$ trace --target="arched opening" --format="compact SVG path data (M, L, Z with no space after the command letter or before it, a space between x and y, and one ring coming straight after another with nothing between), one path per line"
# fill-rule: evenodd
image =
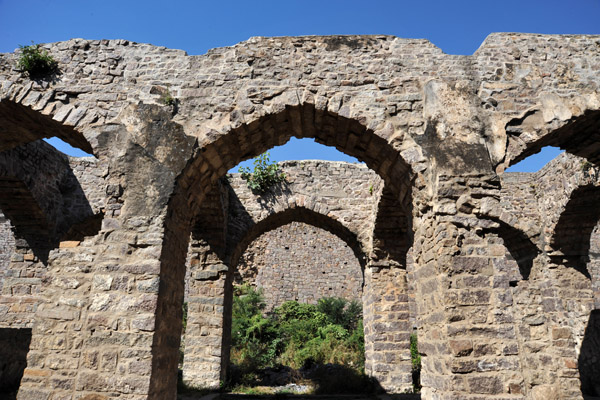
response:
M55 136L55 137L48 138L42 139L53 147L58 151L70 157L80 158L85 157L94 157L94 155L86 152L78 148L74 147L68 143L59 138Z
M246 380L257 372L262 379L261 386L282 387L302 380L306 384L298 389L320 392L366 391L370 389L360 371L364 362L364 353L360 345L363 339L362 324L342 327L341 322L336 321L337 333L346 332L349 336L318 335L318 327L325 329L327 322L310 317L322 308L317 303L333 297L355 303L349 312L362 314L354 306L362 308L363 274L365 256L360 249L355 235L329 217L297 208L292 211L273 215L255 225L241 242L232 260L233 285L245 283L262 289L266 307L257 316L279 333L275 334L279 341L275 353L265 353L269 358L252 355L253 347L239 340L240 333L235 334L232 330L245 324L246 315L237 313L237 319L230 324L231 335L224 344L225 350L231 354L230 369L231 386L242 383L259 383L253 379ZM286 308L296 304L309 313L301 322L293 316L279 313L284 310L280 307L287 301ZM355 384L336 385L335 380L341 376L351 377ZM268 336L256 339L256 344L266 345L271 343ZM338 355L325 348L325 344L332 345L335 341L338 351ZM230 319L233 310L239 310L234 300L232 308L226 311L226 319ZM332 362L335 366L326 367L320 363ZM272 368L262 369L268 365L278 371L274 376ZM294 335L286 334L292 328ZM253 263L248 257L255 257ZM226 290L230 296L233 290ZM227 306L233 302L226 301Z
M352 232L340 222L332 218L304 207L295 207L273 215L255 224L246 231L245 234L235 247L232 253L231 260L231 265L236 268L240 258L249 245L261 235L266 232L271 231L292 222L302 222L326 230L344 241L351 249L363 268L366 260L365 250L359 242L356 234Z
M533 154L513 164L504 171L510 173L516 172L519 173L530 173L537 172L561 154L564 152L556 147L550 146L546 146L540 149L539 153Z
M581 115L564 120L555 118L547 123L541 110L534 110L527 113L522 117L511 120L506 126L508 137L508 143L506 160L508 165L513 165L539 152L546 146L557 147L570 153L586 159L590 162L597 165L600 160L600 110L588 110Z
M335 297L350 300L360 300L362 295L363 277L362 266L353 249L339 237L324 229L302 222L291 222L274 229L264 232L248 245L237 262L233 280L235 285L247 284L263 290L266 304L265 311L269 312L284 302L293 300L303 303L315 304L319 299L326 297Z
M176 387L179 337L180 337L187 243L192 219L197 215L205 200L209 188L230 169L241 161L258 155L276 145L283 144L291 137L314 137L318 142L331 146L364 162L381 177L400 204L404 204L410 191L410 167L400 156L398 152L383 139L358 121L319 109L309 103L301 106L286 107L250 123L236 125L225 135L220 135L209 144L203 144L194 158L179 177L175 194L170 200L165 227L165 238L161 255L161 285L158 299L150 398L162 398L172 395Z
M74 147L79 149L88 154L92 154L93 150L90 144L85 138L82 133L73 128L73 125L59 122L60 117L54 118L50 115L45 115L28 107L7 99L3 99L0 103L0 138L0 151L4 151L28 143L44 138L57 137Z
M550 121L539 110L529 112L522 118L511 121L507 126L508 139L507 158L513 164L526 158L547 146L557 146L565 151L537 172L514 174L506 173L502 176L504 215L512 215L503 220L512 226L509 230L520 234L503 234L504 244L528 265L519 264L523 281L511 283L515 310L515 328L518 338L525 379L524 393L541 393L553 391L567 398L581 396L579 388L590 387L588 371L594 370L589 364L589 344L595 341L589 335L597 335L595 318L589 318L593 305L593 288L588 267L591 234L600 217L597 205L597 165L600 158L600 111L588 111L570 119L556 118Z
M27 361L30 344L38 342L47 332L36 331L37 312L43 304L49 303L45 290L55 283L51 272L50 251L63 246L73 246L85 236L95 235L99 231L102 215L100 206L90 204L90 191L100 191L102 185L92 188L85 185L82 180L95 186L102 178L97 170L96 159L75 160L58 151L41 138L57 137L87 152L92 153L92 147L80 132L58 120L11 100L3 99L0 103L0 214L3 221L0 231L1 241L10 257L0 257L0 296L3 304L0 314L0 360L0 395L15 396L27 365L31 365L31 360ZM33 357L38 360L50 355L43 350Z

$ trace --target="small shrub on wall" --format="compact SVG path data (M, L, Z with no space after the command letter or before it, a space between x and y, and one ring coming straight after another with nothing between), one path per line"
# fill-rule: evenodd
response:
M256 158L253 163L254 167L253 171L246 167L240 167L238 170L244 180L246 180L249 188L254 192L263 193L269 189L269 188L277 183L283 182L286 178L285 174L281 171L276 163L270 161L268 152L265 152Z
M50 56L46 50L41 49L40 45L31 43L33 45L26 46L20 45L21 54L17 64L18 69L27 73L32 78L37 78L46 76L56 71L57 67L57 63L51 55Z

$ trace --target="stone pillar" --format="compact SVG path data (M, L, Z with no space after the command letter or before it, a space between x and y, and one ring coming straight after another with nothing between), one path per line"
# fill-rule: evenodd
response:
M110 164L110 173L105 179L104 216L101 229L97 234L75 242L63 242L49 253L47 265L48 274L41 284L43 301L36 312L30 349L18 399L102 400L116 398L127 400L175 400L177 379L177 350L180 344L186 249L188 243L190 218L180 198L171 197L176 178L184 167L193 145L193 139L187 138L180 127L170 122L170 113L157 107L140 104L123 110L122 120L129 126L114 124L98 132L100 158L116 160Z
M510 394L520 398L522 382L515 329L504 298L505 288L496 288L493 275L493 260L499 254L504 256L504 250L495 246L487 240L475 234L474 229L459 224L458 220L437 215L432 217L418 229L415 241L415 282L419 324L419 348L422 354L422 393L424 398L441 398L480 399L505 398ZM477 224L477 220L471 220L468 225Z
M108 218L99 236L87 239L82 242L63 243L62 247L49 253L47 282L42 291L44 302L38 307L27 364L18 395L19 400L55 398L70 399L75 395L96 399L121 398L129 400L140 400L148 398L152 365L152 347L155 331L157 297L159 289L160 247L152 244L156 238L156 232L128 232L124 229L117 229L118 221Z
M226 291L231 291L231 284L228 277L228 268L210 248L206 242L199 240L193 240L190 247L191 256L189 262L187 305L188 310L187 325L184 338L183 381L189 387L217 389L224 380L229 358L229 348L230 324L226 323L225 312L225 301L233 296L230 292L226 297ZM227 310L231 315L230 304Z
M422 397L429 399L484 399L525 398L518 337L514 322L515 311L512 304L511 283L514 278L511 274L500 275L500 262L505 259L507 250L494 232L500 226L495 222L482 216L482 211L496 202L499 181L495 175L474 174L466 178L452 175L442 175L437 177L435 198L425 201L427 193L417 192L416 215L414 222L414 282L419 344L419 349L422 354Z
M363 291L363 305L365 344L365 370L368 375L374 377L384 390L389 393L401 393L413 390L412 381L410 347L410 336L412 329L409 319L409 300L407 291L406 270L396 267L370 265L365 270L365 283Z

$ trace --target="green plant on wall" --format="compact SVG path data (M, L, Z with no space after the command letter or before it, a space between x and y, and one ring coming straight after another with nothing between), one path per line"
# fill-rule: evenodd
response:
M176 104L176 100L172 95L168 87L164 92L161 97L161 101L164 105L171 106L175 105Z
M581 163L581 170L585 172L587 172L591 169L593 168L593 164L586 160L582 160Z
M21 54L19 58L17 66L20 70L28 73L30 77L34 78L46 76L56 71L57 63L51 55L50 56L46 50L41 49L40 45L31 43L33 45L26 46L20 45Z
M418 349L418 339L416 333L412 333L410 337L410 348L412 369L413 381L413 392L419 392L421 388L420 380L421 366L421 356Z
M240 167L239 172L242 178L247 181L248 186L253 192L263 193L276 183L285 181L286 177L283 172L275 162L271 162L269 158L269 153L266 152L255 158L253 163L254 167L253 171L246 167Z

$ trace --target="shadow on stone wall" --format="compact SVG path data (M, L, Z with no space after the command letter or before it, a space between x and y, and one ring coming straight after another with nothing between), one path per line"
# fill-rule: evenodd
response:
M558 263L562 262L566 265L577 270L589 278L591 278L590 273L587 268L587 264L589 261L590 239L592 232L600 218L600 208L596 206L600 200L600 187L590 185L577 188L574 190L569 201L561 215L557 224L554 230L553 245L556 249L560 250L562 254L558 256Z
M11 222L17 242L17 247L30 248L43 263L47 262L49 251L58 246L59 241L70 240L80 240L85 236L95 235L100 230L103 214L95 214L77 177L67 157L42 140L22 145L0 153L0 209Z
M581 390L584 396L600 396L600 310L593 310L590 315L581 348L578 365L581 382Z
M16 398L16 394L26 365L26 360L30 345L32 334L31 329L22 329L0 328L0 398L5 399L9 399Z

